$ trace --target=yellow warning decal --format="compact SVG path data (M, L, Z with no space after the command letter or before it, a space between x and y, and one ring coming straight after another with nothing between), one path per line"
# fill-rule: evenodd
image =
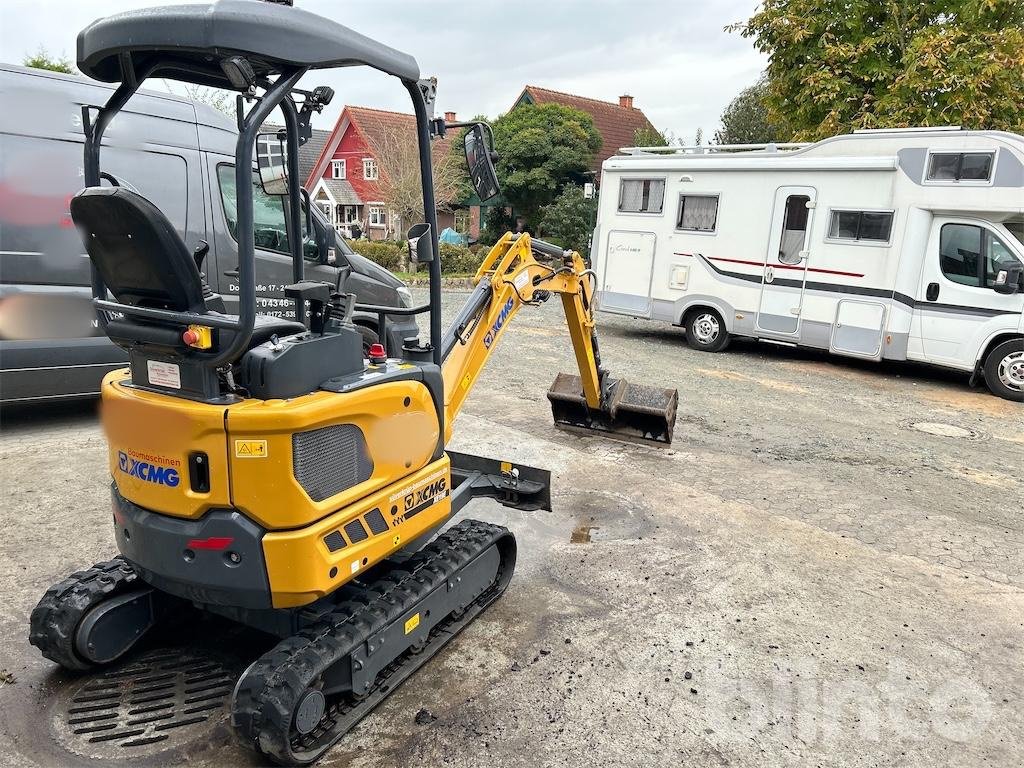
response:
M504 461L500 463L500 471L504 473L511 473L513 466L511 462Z
M468 389L472 381L472 377L470 373L468 373L462 378L461 385L463 389Z
M410 633L419 626L420 620L420 613L418 612L408 619L407 619L404 625L404 630L406 635Z
M235 454L236 458L266 458L268 455L268 445L266 440L235 440Z

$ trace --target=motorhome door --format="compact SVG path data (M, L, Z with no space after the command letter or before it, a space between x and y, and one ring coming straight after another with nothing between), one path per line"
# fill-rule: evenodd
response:
M775 194L768 245L763 264L762 285L756 324L758 329L774 335L795 336L799 333L808 258L808 243L816 192L812 187L787 186L778 188Z
M611 230L608 237L600 302L603 310L649 318L652 314L651 287L656 241L656 235L651 232Z

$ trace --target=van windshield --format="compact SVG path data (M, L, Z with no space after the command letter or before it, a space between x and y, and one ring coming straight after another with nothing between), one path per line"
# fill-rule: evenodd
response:
M253 174L252 183L255 248L288 254L289 250L285 213L285 196L272 196L265 193L257 175ZM218 178L224 209L224 214L232 237L237 241L237 192L234 166L223 164L218 167Z

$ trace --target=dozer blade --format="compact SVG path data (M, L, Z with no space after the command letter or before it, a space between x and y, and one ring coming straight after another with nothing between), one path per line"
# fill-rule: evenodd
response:
M604 407L599 410L590 409L586 402L580 377L560 372L547 393L556 425L578 429L594 430L612 433L623 437L667 444L671 443L675 424L679 391L633 384L623 379L604 378Z

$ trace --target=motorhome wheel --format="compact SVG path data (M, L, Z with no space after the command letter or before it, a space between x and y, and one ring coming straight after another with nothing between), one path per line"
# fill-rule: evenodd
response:
M984 376L987 385L992 392L1006 399L1024 401L1024 339L1012 339L998 345L989 352L984 365Z
M684 323L686 330L687 342L692 348L700 351L717 352L723 351L728 345L730 338L721 316L717 311L710 309L700 309L691 312Z

